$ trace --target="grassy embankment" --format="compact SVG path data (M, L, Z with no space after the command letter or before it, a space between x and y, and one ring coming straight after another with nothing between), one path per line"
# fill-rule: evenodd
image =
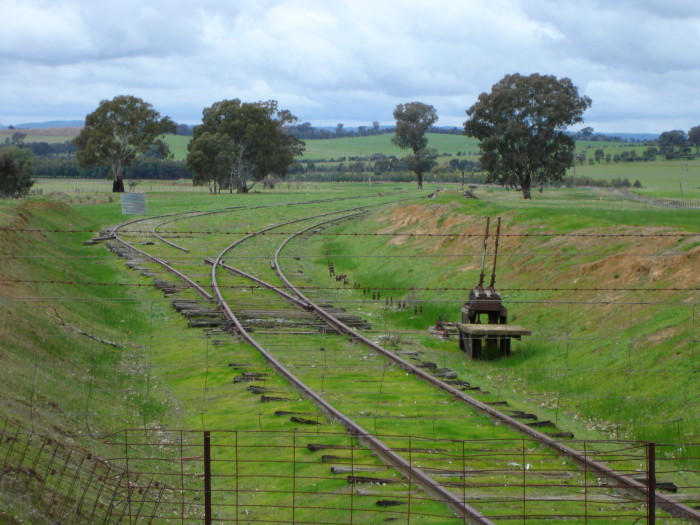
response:
M484 215L503 215L506 236L502 241L497 284L508 303L512 322L532 328L533 334L510 359L493 362L465 363L456 348L435 355L439 362L457 369L474 376L509 399L530 396L553 417L573 426L584 419L587 430L601 430L610 437L690 442L700 437L697 373L700 357L697 352L700 247L697 211L654 210L641 205L616 201L601 192L581 191L552 191L531 202L522 202L515 193L489 191L486 202L462 201L450 196L441 197L429 205L408 207L377 218L375 223L343 226L344 233L452 233L455 237L328 237L312 250L333 255L337 272L345 273L362 286L377 287L397 300L414 300L423 304L423 316L416 316L410 311L384 311L384 316L399 329L423 329L427 320L459 320L459 305L466 299L468 288L477 282ZM315 274L321 280L329 257L318 258ZM397 251L406 258L398 264L386 264ZM552 233L552 237L527 237L522 235ZM372 253L372 257L355 258L351 255ZM382 300L374 308L383 309Z
M199 329L187 330L187 323L152 284L152 279L125 270L122 260L107 252L104 246L82 246L102 226L123 221L118 202L109 202L106 195L60 195L37 200L0 202L3 290L0 314L2 322L0 417L7 432L22 431L51 437L64 445L105 457L122 456L124 452L104 445L98 436L128 428L181 428L185 429L290 430L293 424L268 412L256 397L231 381L237 371L228 366L233 358L267 373L271 372L260 356L250 348L224 335L217 340ZM23 493L3 492L0 519L4 523L42 523L58 518L58 506L42 505L35 497L43 488L29 477ZM199 194L157 194L148 196L154 213L165 213L177 210L217 208L234 203L235 195L216 198ZM314 407L289 389L288 385L272 373L265 385L291 400L288 408L301 413L315 413ZM306 190L293 197L279 192L270 196L250 195L246 200L250 203L305 199ZM119 343L120 349L75 332L73 328L104 340ZM266 466L256 463L259 474L266 468L274 476L275 463ZM39 458L25 458L25 464L36 464ZM320 197L338 194L332 187ZM195 298L192 292L182 292L179 296ZM142 267L157 271L156 266L146 263ZM70 205L54 202L56 196ZM146 464L143 470L152 471L154 466ZM192 264L204 268L200 259ZM143 453L154 454L150 448Z

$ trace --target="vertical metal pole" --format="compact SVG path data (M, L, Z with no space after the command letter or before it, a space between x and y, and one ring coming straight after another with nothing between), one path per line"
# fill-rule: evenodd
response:
M481 271L478 286L479 288L483 287L485 274L484 276L487 251L487 243L489 234L490 218L491 217L487 217L484 239L483 240L483 247L482 258Z
M501 225L501 217L497 217L497 230L495 240L495 247L492 272L490 283L490 288L494 288L496 279L496 269L498 253L499 242Z
M647 492L647 521L648 525L655 525L655 504L656 482L655 472L656 468L656 462L655 443L649 442L647 445L647 485L648 483Z
M210 431L204 431L204 496L205 500L204 504L205 508L205 525L211 525L212 521L212 517L211 506L212 502L211 497L211 440Z

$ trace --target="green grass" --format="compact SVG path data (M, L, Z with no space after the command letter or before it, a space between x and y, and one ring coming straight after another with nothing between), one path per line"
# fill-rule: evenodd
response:
M595 306L596 292L580 292L575 295L526 291L505 293L516 322L532 328L535 335L516 359L516 367L508 361L470 364L477 376L490 376L505 385L526 377L528 388L538 390L544 399L556 398L560 412L615 422L614 437L667 440L688 440L700 435L700 421L686 416L688 404L699 387L694 371L693 305L698 301L697 293L692 291L660 294L625 292L617 293L614 301L635 303L651 299L651 304ZM341 240L319 240L322 250L333 255L317 259L316 275L323 275L328 260L362 287L400 289L386 292L394 301L402 299L417 300L424 306L422 317L410 312L390 312L384 316L401 329L424 328L440 315L457 321L460 303L466 299L464 291L429 292L422 288L467 288L477 280L477 267L473 257L460 256L478 251L475 240L468 247L450 240L411 238L400 244L400 255L418 255L415 259L393 262L391 256L398 248L382 237L344 236ZM426 231L459 232L445 227L446 219L460 213L481 223L483 215L498 213L506 216L506 233L514 230L558 232L651 232L650 227L696 232L700 226L693 211L654 210L634 204L628 209L597 200L596 193L578 190L576 200L567 201L568 192L555 192L532 203L514 200L505 192L494 193L490 204L456 201L449 194L438 198L435 204L415 208L416 224L391 231L413 231L417 225ZM623 283L616 285L616 276L605 273L605 263L587 277L579 277L581 265L590 265L621 252L650 251L647 243L621 238L612 243L603 238L584 249L580 242L532 238L515 247L503 247L505 253L515 250L522 253L557 252L559 256L502 257L499 267L500 287L639 287L646 288L687 286L672 267L664 269L654 250L666 253L674 247L657 247L640 263L660 267L661 281L652 281L642 273L636 278L621 266ZM367 221L341 227L345 233L369 233L392 223L388 217L376 216L376 222ZM683 417L683 426L664 426L660 422ZM678 242L682 253L688 253L697 242ZM374 258L353 259L348 253L372 253ZM555 301L575 301L563 308L555 306ZM446 205L429 215L428 210L439 204ZM427 254L442 254L442 258L420 257ZM459 270L471 261L471 271ZM686 263L697 262L697 252ZM381 310L384 300L377 301L376 308ZM416 293L409 292L414 285L421 289ZM670 399L685 399L676 405Z
M410 153L406 150L402 150L391 142L393 134L383 134L366 137L357 137L334 139L326 139L306 140L306 150L302 159L315 160L345 157L370 156L375 153L381 153L388 156L404 157ZM464 155L476 155L479 150L477 140L461 135L434 134L430 132L427 136L429 148L436 149L441 156L447 155L455 155L460 152Z
M421 348L427 359L448 367L514 407L554 420L579 438L626 437L664 441L698 441L697 403L699 358L693 346L697 338L697 290L656 292L541 292L530 288L638 287L643 290L688 287L681 274L697 265L697 238L659 239L612 237L598 239L549 237L509 238L507 233L587 233L700 232L696 211L659 210L605 193L583 189L546 191L525 202L517 193L495 189L479 190L483 200L465 200L456 192L441 192L435 200L417 200L337 226L332 232L359 235L317 235L289 249L306 257L292 263L310 282L329 287L328 261L364 288L383 290L379 300L359 290L339 288L332 302L368 316L378 330L412 333L398 338L400 349ZM232 382L231 361L246 362L261 370L269 370L259 354L234 339L219 343L199 330L186 330L186 322L150 284L152 280L129 270L102 246L82 246L101 226L122 221L118 199L70 193L71 182L52 181L64 205L45 194L26 202L0 202L0 226L41 231L15 232L0 229L2 255L18 249L23 258L1 258L3 279L24 281L5 285L0 303L0 327L3 390L0 415L40 432L108 432L129 426L162 428L276 430L290 426L263 409L257 398ZM512 321L532 329L534 335L518 346L510 359L486 362L467 362L454 341L440 341L424 332L440 316L454 322L468 290L477 281L482 227L486 215L504 216L504 234L497 286L504 291ZM292 185L268 192L239 195L157 191L149 194L149 213L280 203L354 194L371 203L379 191L408 190L410 196L423 197L409 185ZM252 213L235 218L215 214L186 222L189 230L211 232L188 239L198 255L179 263L205 282L208 276L199 254L213 255L217 244L234 239L234 233L262 227ZM415 425L415 433L459 435L464 429L448 419L427 418ZM125 345L121 352L61 328L49 315L57 314L75 327ZM268 384L291 399L284 408L314 413L313 406L289 390L285 382L272 375ZM380 393L368 388L363 402L377 410L400 401L393 392ZM288 206L262 215L264 226L310 212ZM386 434L400 431L395 422L365 415L362 424ZM403 373L389 367L385 378L415 392ZM371 233L416 233L454 234L454 237L367 236ZM421 307L401 311L386 305L387 295ZM474 426L475 437L494 436L493 427L488 420ZM289 358L320 359L318 355L290 345ZM649 255L620 265L616 255L627 251ZM344 385L364 375L348 360ZM457 408L435 402L432 414L451 416ZM348 204L317 203L316 214ZM182 253L164 248L163 257L177 259ZM278 501L269 493L256 499L262 504ZM264 254L269 247L263 243L248 255ZM102 444L86 442L105 454L110 452ZM113 283L125 286L98 286L89 283ZM347 343L348 359L356 349Z

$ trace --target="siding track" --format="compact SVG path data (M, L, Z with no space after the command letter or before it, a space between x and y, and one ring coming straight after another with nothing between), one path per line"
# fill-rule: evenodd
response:
M560 515L576 512L571 493L588 481L580 479L562 481L556 472L562 457L580 466L582 478L592 475L605 480L614 488L600 487L600 500L610 516L626 516L629 508L648 498L646 485L596 459L597 455L578 450L469 395L413 362L373 341L332 312L331 305L318 304L297 288L284 270L286 258L281 254L290 245L339 221L354 220L370 210L365 206L297 218L262 228L224 247L217 256L204 258L212 267L208 282L199 275L193 278L189 269L177 269L164 258L149 254L121 232L135 227L144 233L135 237L152 236L176 251L194 253L192 249L169 242L160 232L166 224L196 219L206 215L250 213L252 209L233 208L200 213L174 214L129 221L113 229L114 239L177 276L206 300L215 299L237 333L259 351L273 368L331 419L340 422L345 429L401 475L447 505L467 523L488 523L513 516L516 511L530 519L550 522L560 504L569 505ZM522 495L514 495L506 488L513 479L520 479L527 469L524 460L516 473L508 465L507 457L524 437L541 445L544 450L532 453L540 465L531 475L542 490L533 489L527 509L517 508ZM500 459L495 449L484 455L479 442L474 443L475 469L453 466L457 444L464 449L464 441L441 440L443 435L454 436L456 418L460 439L470 439L471 429L489 428L495 440L490 446L496 449L501 441L504 456ZM425 452L399 435L409 435L410 421L425 419L425 411L409 402L417 400L430 406L434 437L443 449L428 445ZM700 512L657 492L656 504L672 515L700 523ZM271 319L283 319L287 310L290 317L307 319L313 314L330 329L318 329L319 323L289 323L277 333L261 329L266 311ZM304 226L276 246L270 242L272 230L299 224ZM259 290L242 298L238 289L253 285ZM255 311L258 322L242 319L245 311ZM229 262L238 258L248 267L236 267ZM365 384L369 387L348 389L347 384ZM376 434L380 430L391 439L380 439ZM604 523L607 518L599 515L593 522ZM620 490L630 497L618 497ZM484 461L476 458L489 455Z

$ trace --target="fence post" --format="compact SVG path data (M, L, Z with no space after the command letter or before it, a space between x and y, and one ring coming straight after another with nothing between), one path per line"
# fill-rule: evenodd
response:
M656 460L655 443L649 442L647 446L647 521L648 525L655 525L655 503L656 481L655 471L656 469Z
M205 525L211 525L212 521L211 496L211 452L210 431L204 431L204 496L205 500L204 504L205 508Z

